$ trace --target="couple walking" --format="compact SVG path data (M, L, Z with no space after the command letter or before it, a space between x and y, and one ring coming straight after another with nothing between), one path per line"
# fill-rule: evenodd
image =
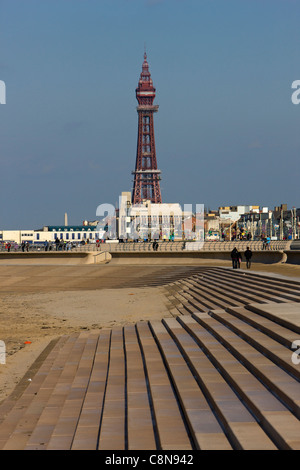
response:
M233 269L235 269L240 268L242 257L241 253L238 251L236 247L232 250L231 254L232 264ZM246 250L244 253L244 254L246 261L246 265L247 269L249 269L251 265L252 251L251 251L248 246Z

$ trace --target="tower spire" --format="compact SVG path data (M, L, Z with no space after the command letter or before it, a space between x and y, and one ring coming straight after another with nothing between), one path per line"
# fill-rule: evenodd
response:
M160 178L160 170L157 169L157 165L155 145L153 114L158 111L158 106L153 104L156 90L153 85L153 83L149 69L149 65L147 61L146 49L144 55L144 61L142 65L142 70L136 91L136 96L138 103L137 111L138 113L138 137L137 144L136 165L134 173L134 184L132 196L132 204L140 204L145 199L149 200L154 203L161 203Z

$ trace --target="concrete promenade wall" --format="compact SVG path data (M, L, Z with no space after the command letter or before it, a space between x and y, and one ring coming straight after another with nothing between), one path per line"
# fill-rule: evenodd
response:
M189 264L187 265L194 264L196 265L201 264L205 264L205 262L214 260L222 262L231 262L230 252L195 251L191 252L188 251L184 252L146 252L142 253L138 252L111 252L112 260L110 264ZM262 251L253 253L252 263L259 263L270 264L286 262L287 255L282 251L280 252L272 251ZM242 261L245 261L244 256ZM299 259L299 265L300 263L300 257Z
M285 251L285 253L287 257L286 263L289 264L295 264L299 265L300 263L300 250L288 250L290 251Z
M89 251L46 252L42 251L36 252L13 252L9 253L5 252L0 252L0 264L43 264L56 265L60 264L65 265L100 264L110 263L111 264L180 264L195 265L204 264L208 261L214 261L222 263L231 262L230 251L202 251L155 252L151 251L144 252L124 251L115 252ZM260 250L253 252L252 263L272 264L277 263L295 264L300 265L300 250ZM243 255L243 262L245 260Z
M214 241L196 242L185 241L185 243L181 241L168 242L170 241L163 242L159 241L157 251L162 253L167 252L197 251L210 252L218 252L222 251L230 253L235 246L242 254L248 246L254 252L263 250L263 241L232 241L218 242ZM141 242L115 243L114 241L110 241L103 244L98 249L102 251L108 251L112 253L121 252L137 252L141 253L148 252L153 252L153 246L152 242ZM284 251L290 249L291 241L271 241L270 246L266 251ZM97 249L96 245L85 245L75 249L79 251L84 250L93 251Z
M108 263L111 259L110 253L106 252L75 252L71 251L61 252L49 252L41 251L32 252L0 252L0 265L3 264L43 264L56 265L60 264L65 265L94 264L103 264Z

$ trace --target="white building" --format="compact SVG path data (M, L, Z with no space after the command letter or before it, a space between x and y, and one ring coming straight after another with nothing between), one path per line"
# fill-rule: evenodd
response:
M102 239L105 233L103 230L97 230L97 226L66 226L46 226L41 230L6 230L0 231L0 241L9 241L20 244L24 241L33 244L42 244L46 241L55 242L56 238L66 241L70 241L79 243L83 240L93 242L98 239Z
M225 219L227 219L233 222L238 221L243 214L251 212L257 213L261 210L259 206L247 205L239 205L237 206L231 206L219 207L219 214L220 220ZM263 208L267 210L269 209L265 208Z
M123 192L120 198L118 217L118 238L137 240L142 239L152 240L157 239L167 240L172 239L182 240L184 238L193 239L196 235L192 230L192 226L191 221L193 214L191 210L187 210L183 211L179 203L168 203L154 204L147 200L143 201L143 203L138 205L131 205L131 192Z

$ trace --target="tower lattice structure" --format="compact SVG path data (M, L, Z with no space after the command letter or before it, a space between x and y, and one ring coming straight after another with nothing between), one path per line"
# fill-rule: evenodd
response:
M161 203L160 177L161 171L157 169L157 164L154 131L154 121L153 117L154 113L158 111L158 105L153 105L156 90L153 85L146 53L144 53L144 61L142 65L142 70L136 91L136 96L138 103L137 111L138 113L138 127L137 150L135 171L132 172L134 176L134 183L132 195L132 204L139 204L144 200L149 200L153 203Z

